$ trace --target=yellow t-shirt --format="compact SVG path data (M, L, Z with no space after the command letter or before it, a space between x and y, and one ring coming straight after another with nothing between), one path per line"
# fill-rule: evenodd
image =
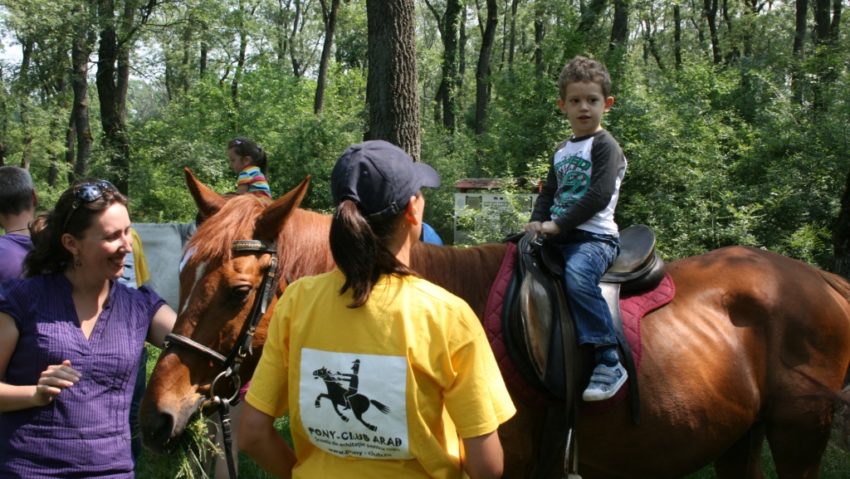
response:
M350 309L351 294L339 295L345 277L337 270L291 283L274 311L265 348L245 399L254 407L275 418L288 411L297 460L293 477L352 477L386 478L419 477L462 478L459 440L491 433L516 412L478 318L464 301L436 285L414 276L383 276L375 286L366 305Z

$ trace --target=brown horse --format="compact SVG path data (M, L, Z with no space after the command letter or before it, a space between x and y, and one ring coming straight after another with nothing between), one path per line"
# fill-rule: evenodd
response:
M850 286L844 279L782 256L755 249L731 247L670 263L667 268L678 290L672 303L649 314L642 322L643 354L639 375L641 421L633 425L625 403L580 419L578 433L580 472L584 477L680 477L713 462L719 478L760 478L761 443L767 438L780 478L816 477L829 436L836 396L846 384L850 358ZM298 208L309 186L307 180L268 207L247 195L226 201L187 173L188 186L201 212L209 216L191 241L192 257L182 272L179 315L174 331L225 355L232 350L253 302L271 254L232 252L230 244L237 239L277 240L281 279L278 295L291 280L330 269L334 265L327 245L330 217ZM161 449L182 432L189 418L198 412L219 369L210 358L191 348L171 347L164 351L151 378L140 414L146 444ZM506 246L493 243L469 248L438 247L422 244L413 251L413 267L424 277L463 297L480 316ZM547 411L516 400L518 414L499 430L506 456L506 478L527 477L533 469ZM253 339L253 355L246 357L240 371L245 379L251 376L266 337L269 313L265 314Z

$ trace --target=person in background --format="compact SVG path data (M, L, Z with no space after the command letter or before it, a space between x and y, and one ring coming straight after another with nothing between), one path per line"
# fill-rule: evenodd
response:
M337 161L330 179L335 208L330 233L330 248L338 268L328 273L299 279L288 286L275 308L264 349L247 394L239 431L240 447L264 469L279 477L312 478L316 477L453 478L498 478L503 473L503 452L496 428L516 413L479 320L465 302L444 289L417 276L409 267L411 250L420 238L425 200L420 188L440 186L439 176L430 166L415 162L401 149L384 141L369 141L349 147ZM274 419L289 411L294 450L273 429ZM350 386L356 375L356 393Z
M141 351L146 340L160 347L166 334L172 330L176 315L157 294L145 286L133 290L119 283L127 253L133 251L126 198L105 180L84 180L76 183L61 195L54 209L36 221L41 227L33 232L34 248L25 259L26 278L10 280L0 286L0 470L0 477L39 477L134 478L129 411Z
M150 280L150 274L141 239L137 231L131 226L130 230L132 250L126 253L124 260L124 273L118 278L119 282L130 288L138 289ZM139 410L142 398L146 389L147 377L146 365L148 358L147 348L142 348L131 404L129 418L132 439L131 446L134 463L137 463L143 447L139 419Z
M542 234L559 247L565 262L564 280L567 298L575 322L579 344L594 346L596 364L589 383L582 396L585 401L600 401L613 397L626 381L627 373L620 360L616 333L608 307L599 286L600 279L619 253L619 231L614 216L627 163L619 144L601 125L602 117L614 104L609 72L600 62L579 56L570 61L560 73L558 106L571 125L572 133L569 139L560 144L552 157L547 179L536 201L531 219L524 229Z
M18 278L22 276L24 258L32 248L32 242L30 236L30 226L34 219L38 201L31 177L27 170L13 166L2 166L0 170L0 225L5 231L5 235L0 236L0 282L13 278Z
M240 194L247 193L254 194L265 198L272 199L270 188L266 177L267 155L263 149L253 141L246 138L235 138L228 143L227 152L230 167L234 173L238 174L236 193Z
M422 225L422 231L420 239L423 242L440 246L445 245L442 239L433 227L427 223L423 222Z

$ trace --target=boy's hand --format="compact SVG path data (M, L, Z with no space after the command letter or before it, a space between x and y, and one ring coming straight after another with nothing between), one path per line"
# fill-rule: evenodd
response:
M553 221L547 221L542 223L542 227L537 231L548 236L555 236L560 233L560 229L558 225Z
M528 232L531 231L539 233L541 232L542 225L543 223L539 221L531 221L524 226L524 231Z

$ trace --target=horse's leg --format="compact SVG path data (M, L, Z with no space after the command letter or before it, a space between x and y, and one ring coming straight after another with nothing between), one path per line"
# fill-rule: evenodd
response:
M715 472L718 479L728 478L733 479L762 479L761 452L765 436L764 423L757 423L748 431L718 459L714 463Z
M829 440L832 410L831 404L824 400L808 400L799 398L788 400L772 409L770 419L766 425L766 433L779 479L800 479L817 478L819 474L821 459Z

